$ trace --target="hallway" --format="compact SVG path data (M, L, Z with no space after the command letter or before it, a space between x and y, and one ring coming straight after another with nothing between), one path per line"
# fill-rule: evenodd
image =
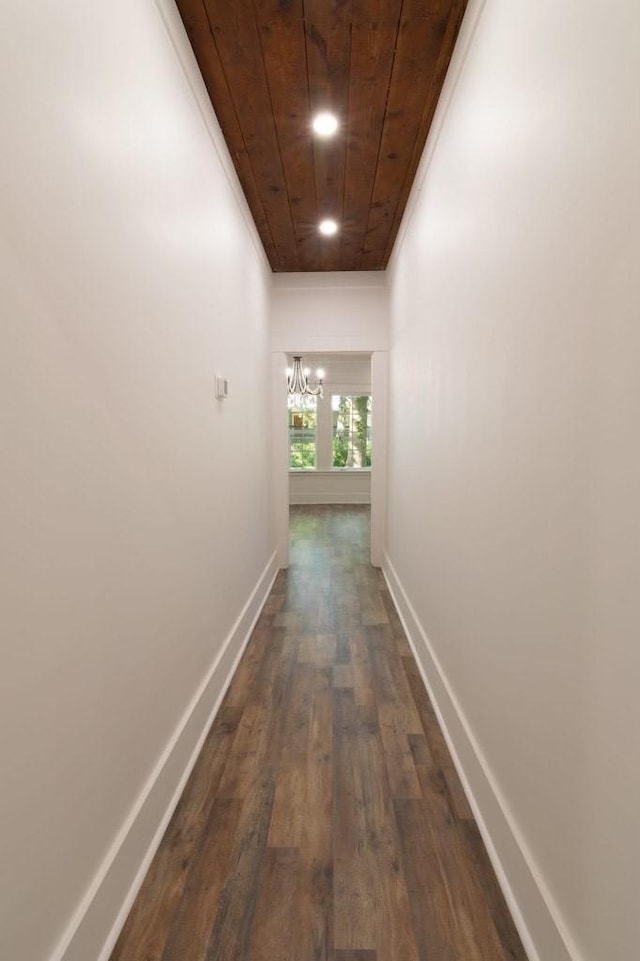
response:
M525 961L525 955L503 900L382 575L368 564L369 509L361 506L322 506L291 509L291 567L279 574L205 745L111 958L116 961L448 961Z

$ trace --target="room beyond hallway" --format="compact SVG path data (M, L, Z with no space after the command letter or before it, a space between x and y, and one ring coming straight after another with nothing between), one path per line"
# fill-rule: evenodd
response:
M371 961L527 961L505 905L401 625L380 571L369 565L369 509L365 506L298 506L291 509L291 566L278 576L180 802L110 960L115 961Z

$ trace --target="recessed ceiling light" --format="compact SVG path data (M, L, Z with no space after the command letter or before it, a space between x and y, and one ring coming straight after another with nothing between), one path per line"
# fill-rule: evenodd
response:
M315 115L312 122L312 129L319 137L331 137L336 133L338 126L338 119L334 114L324 111Z
M319 229L322 234L326 236L331 236L337 233L338 225L335 220L330 219L326 219L321 221L319 225Z

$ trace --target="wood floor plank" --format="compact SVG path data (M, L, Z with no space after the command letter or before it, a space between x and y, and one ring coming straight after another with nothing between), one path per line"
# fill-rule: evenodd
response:
M248 961L293 961L294 939L291 910L297 890L299 861L299 851L291 848L272 848L265 851L260 888L260 892L253 925Z
M329 667L335 664L336 660L337 648L336 635L333 633L318 633L316 636L317 663L319 667Z
M450 763L443 768L443 774L453 806L456 817L460 820L474 821L474 817L469 803L454 765Z
M363 808L367 835L367 850L374 893L376 934L375 943L379 956L387 961L419 961L418 947L413 931L411 909L404 875L401 865L401 848L389 785L382 752L380 735L360 732L358 738L358 751L361 774Z
M285 601L285 594L272 594L266 600L262 613L264 615L270 615L275 616L280 612Z
M295 630L300 630L302 626L302 621L303 619L301 613L291 610L281 611L275 616L274 622L274 626L279 627L286 627Z
M332 634L336 628L336 616L330 589L329 590L328 584L323 593L318 597L316 615L316 631L327 634Z
M344 950L336 949L331 954L330 961L377 961L377 955L376 951L368 950Z
M333 852L332 847L333 825L333 705L329 669L317 670L310 725L307 755L306 788L307 808L300 848L300 863L297 893L293 915L296 922L296 935L294 943L294 959L305 958L326 961L333 944Z
M297 664L294 673L294 680L290 706L285 725L284 740L281 762L277 773L273 808L267 845L276 848L297 848L301 843L306 805L306 773L308 740L314 689L315 673L313 665Z
M235 846L230 858L231 866L217 902L217 910L204 958L208 961L231 961L248 955L252 926L260 888L259 883L266 844L273 800L274 782L268 771L255 785L253 794L244 800L235 839Z
M385 641L385 634L374 628L367 628L366 632L371 666L371 682L374 690L385 762L387 769L392 797L422 797L408 735L422 732L421 721L409 688L397 683L398 672L390 667L390 659Z
M464 835L467 846L473 857L477 876L482 879L484 895L491 912L491 916L503 948L504 958L510 961L526 961L523 949L495 875L475 821L465 820L459 824L459 831Z
M433 761L426 738L423 734L410 734L408 738L410 746L416 767L423 766L429 767L433 766Z
M304 766L294 761L282 762L278 773L275 788L274 801L268 837L268 847L292 847L296 848L300 845L303 831L306 796L306 779Z
M353 691L344 689L334 691L334 747L335 769L333 819L333 864L334 946L343 949L376 949L376 915L378 906L375 901L371 859L368 855L367 825L365 815L362 776L359 760L357 711Z
M217 792L219 797L243 799L251 793L259 766L258 759L260 751L264 751L264 742L267 723L267 712L261 705L251 704L245 709L236 737L230 748L223 775Z
M291 568L279 573L179 804L112 955L110 961L527 961L493 872L447 746L382 575L369 565L368 507L321 505L291 509Z
M380 595L389 619L393 634L396 639L406 639L406 637L401 620L385 582L380 588Z
M390 782L392 798L421 798L421 790L405 726L394 705L387 703L380 703L378 707L378 715L385 762Z
M402 657L405 673L414 701L417 705L423 727L434 762L440 771L448 792L453 813L459 820L473 820L473 814L453 762L441 729L427 693L422 682L415 660L411 658Z
M349 637L351 653L351 659L354 681L354 695L360 717L365 726L372 730L378 730L378 705L375 691L375 687L369 652L361 628L352 632Z
M206 828L216 797L216 792L239 719L238 711L224 707L203 746L199 760L193 771L121 934L111 955L111 961L125 961L144 957L146 961L160 961L167 941L174 927L190 871L197 856L202 833Z
M257 709L265 708L265 720L261 726L257 749L253 755L254 769L241 783L248 788L238 823L237 843L232 860L232 866L218 902L218 912L205 957L206 961L230 961L247 955L251 935L253 920L259 894L262 865L272 813L276 779L283 749L283 738L288 710L290 706L295 658L293 650L286 658L276 646L265 655L266 665L263 676L264 686L255 692Z
M332 669L332 685L334 689L339 688L353 688L354 684L353 670L350 664L336 663Z
M450 755L436 716L413 656L401 658L412 695L420 716L423 729L429 743L433 755L437 763L441 766L445 766L450 763Z
M259 622L252 638L252 642L249 646L239 664L232 682L225 698L225 705L243 708L250 699L253 690L264 663L264 658L267 646L271 644L273 639L273 628L269 625Z
M313 666L297 662L294 669L292 689L287 714L285 718L284 737L282 756L283 762L295 762L305 767L307 758L311 712L317 687L317 674ZM287 845L273 845L283 847Z
M218 911L218 900L225 884L236 844L236 833L243 802L235 799L223 799L214 803L208 822L200 840L197 859L189 875L178 912L162 956L162 961L200 961L205 954Z
M412 907L414 927L420 950L428 957L444 961L456 961L459 957L469 961L484 961L488 958L507 961L479 878L454 820L438 824L434 821L432 805L427 800L399 799L394 802L403 846L402 858Z
M348 632L342 629L340 629L336 635L336 664L343 665L350 664L351 656L349 642Z
M374 670L374 676L379 687L376 693L379 702L384 702L394 707L398 718L408 735L423 733L423 726L407 677L397 653L396 644L387 625L365 628L365 635L368 641Z

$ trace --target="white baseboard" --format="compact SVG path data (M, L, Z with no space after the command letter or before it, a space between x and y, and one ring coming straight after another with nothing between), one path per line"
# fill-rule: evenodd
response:
M274 552L212 665L185 711L146 784L141 792L49 961L107 961L110 955L182 793L205 739L276 576L278 568Z
M383 564L383 573L402 622L464 788L500 885L530 961L580 961L580 956L536 867L525 842L516 826L488 764L427 636L389 558L385 553Z
M343 504L370 504L371 498L369 492L351 492L347 493L323 492L316 493L303 493L291 494L290 499L290 504L295 505Z

